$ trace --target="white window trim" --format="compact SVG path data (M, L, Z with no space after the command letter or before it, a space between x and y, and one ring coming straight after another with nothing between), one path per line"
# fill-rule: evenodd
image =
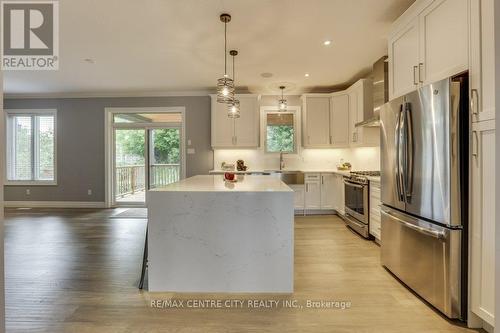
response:
M267 126L266 128L267 114L270 113L275 113L280 112L279 106L260 106L260 126L261 130L260 136L262 144L263 143L261 148L264 154L269 155L279 155L279 152L268 152L266 147L267 145ZM294 152L290 153L283 153L289 156L300 156L301 150L301 118L300 120L301 112L301 106L287 106L285 113L294 113L294 127L295 131L294 146Z
M5 168L4 179L4 185L13 186L54 186L58 185L57 178L58 180L57 173L57 138L58 132L57 109L5 109L5 115L4 113L5 121L6 144L5 156L6 166L8 165L9 155L12 149L8 143L10 141L9 137L10 133L8 123L8 117L12 115L49 115L54 116L54 180L21 180L17 181L8 179L8 167Z

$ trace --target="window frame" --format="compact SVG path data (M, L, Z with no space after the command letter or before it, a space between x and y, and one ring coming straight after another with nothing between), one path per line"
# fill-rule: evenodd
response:
M57 109L5 109L5 139L6 143L5 156L5 164L6 166L4 176L4 184L10 186L55 186L58 184L57 179L57 149L58 122L57 119ZM12 139L12 127L10 123L10 116L28 116L32 117L41 116L54 116L54 178L53 180L42 180L38 179L26 180L9 180L8 174L9 174L9 162L13 154L14 147L11 145L15 142ZM35 136L33 136L32 143L33 152L32 153L32 169L33 171L36 164L36 156L34 148L36 148L37 140ZM33 132L35 127L35 123L33 123Z
M300 106L288 106L286 111L280 111L277 106L262 106L261 109L261 133L260 133L262 145L262 150L264 154L269 155L279 155L281 152L269 152L267 149L267 115L270 113L284 113L293 114L294 142L294 148L293 152L284 152L282 153L291 156L300 155L301 130L300 126L301 122L299 116L300 118Z

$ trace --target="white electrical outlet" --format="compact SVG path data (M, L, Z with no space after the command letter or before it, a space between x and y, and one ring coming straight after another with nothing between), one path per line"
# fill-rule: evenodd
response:
M187 145L190 146L191 146L192 143L190 139L187 140Z
M30 195L30 189L26 189L26 195Z
M87 193L88 193L89 196L92 195L92 189L88 189Z

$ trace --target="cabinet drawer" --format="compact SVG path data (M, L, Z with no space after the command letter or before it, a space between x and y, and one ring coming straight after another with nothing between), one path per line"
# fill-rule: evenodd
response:
M310 181L315 182L320 180L320 174L318 173L312 173L310 174L306 174L305 177L305 181Z

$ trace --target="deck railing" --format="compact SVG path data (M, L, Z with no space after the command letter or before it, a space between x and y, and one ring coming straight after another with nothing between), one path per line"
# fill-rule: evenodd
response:
M145 165L129 165L127 166L122 166L116 167L116 197L122 197L140 192L145 190ZM152 164L150 170L151 188L159 187L178 181L180 178L180 164Z

